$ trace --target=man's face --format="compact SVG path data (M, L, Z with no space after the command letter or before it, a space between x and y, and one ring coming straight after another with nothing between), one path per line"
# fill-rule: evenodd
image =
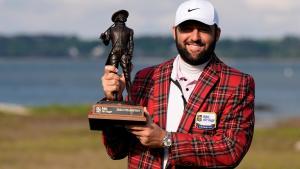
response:
M216 42L218 41L220 34L220 29L215 26L210 26L197 21L195 21L189 20L182 23L176 27L173 28L173 33L177 48L179 53L183 60L192 65L198 65L202 64L208 60L213 52L215 48Z

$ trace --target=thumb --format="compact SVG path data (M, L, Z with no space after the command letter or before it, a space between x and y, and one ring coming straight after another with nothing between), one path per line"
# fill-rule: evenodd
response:
M149 112L148 112L146 107L144 107L144 113L146 117L147 121L147 124L149 124L153 123L153 119L152 118L149 114Z
M122 74L118 77L120 77L119 83L120 81L119 92L120 97L121 96L125 87L125 82L126 84L124 74Z
M125 82L125 77L123 72L120 77L120 79L124 84Z

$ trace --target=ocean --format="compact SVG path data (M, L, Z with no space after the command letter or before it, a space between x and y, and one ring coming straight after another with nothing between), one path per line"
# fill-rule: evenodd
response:
M93 60L50 59L25 59L21 60L0 60L0 103L10 103L34 106L54 104L93 104L103 97L101 86L100 78L102 74L105 59ZM256 114L257 118L276 118L300 116L300 110L298 106L300 102L300 61L281 61L279 60L273 61L261 59L223 59L225 63L253 76L256 83ZM163 59L155 58L137 58L134 62L135 66L133 71L132 76L140 69L152 65L160 63Z

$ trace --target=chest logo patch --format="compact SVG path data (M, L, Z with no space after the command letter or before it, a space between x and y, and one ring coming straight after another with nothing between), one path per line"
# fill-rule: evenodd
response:
M217 117L215 112L199 112L196 114L195 123L195 127L196 127L200 129L205 129L210 130L216 128L216 125Z

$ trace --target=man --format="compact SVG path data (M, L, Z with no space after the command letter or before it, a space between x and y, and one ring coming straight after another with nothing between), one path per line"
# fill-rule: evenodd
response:
M108 30L103 33L102 33L100 37L105 45L108 45L110 40L111 40L112 44L112 48L106 63L106 65L112 65L117 68L118 68L119 63L120 64L123 70L124 76L126 80L126 87L128 94L129 102L131 99L131 94L130 90L131 86L131 80L130 76L131 70L131 61L133 53L133 46L134 48L133 39L133 30L129 28L124 24L127 20L129 14L128 11L124 10L119 10L113 14L111 19L114 23ZM117 98L117 93L115 93L114 100L118 100L120 98Z
M112 159L121 159L128 156L128 168L173 168L233 168L238 165L250 147L253 134L254 122L254 81L252 77L226 65L215 56L214 49L221 32L218 23L218 17L215 9L211 3L205 0L189 0L181 4L177 9L173 34L179 55L175 58L158 65L141 70L136 75L132 88L132 97L134 102L146 107L148 123L144 126L126 126L126 128L106 128L103 132L104 143L108 153ZM106 65L102 79L102 83L106 99L112 99L111 93L116 90L123 90L124 79L115 75L116 69Z

